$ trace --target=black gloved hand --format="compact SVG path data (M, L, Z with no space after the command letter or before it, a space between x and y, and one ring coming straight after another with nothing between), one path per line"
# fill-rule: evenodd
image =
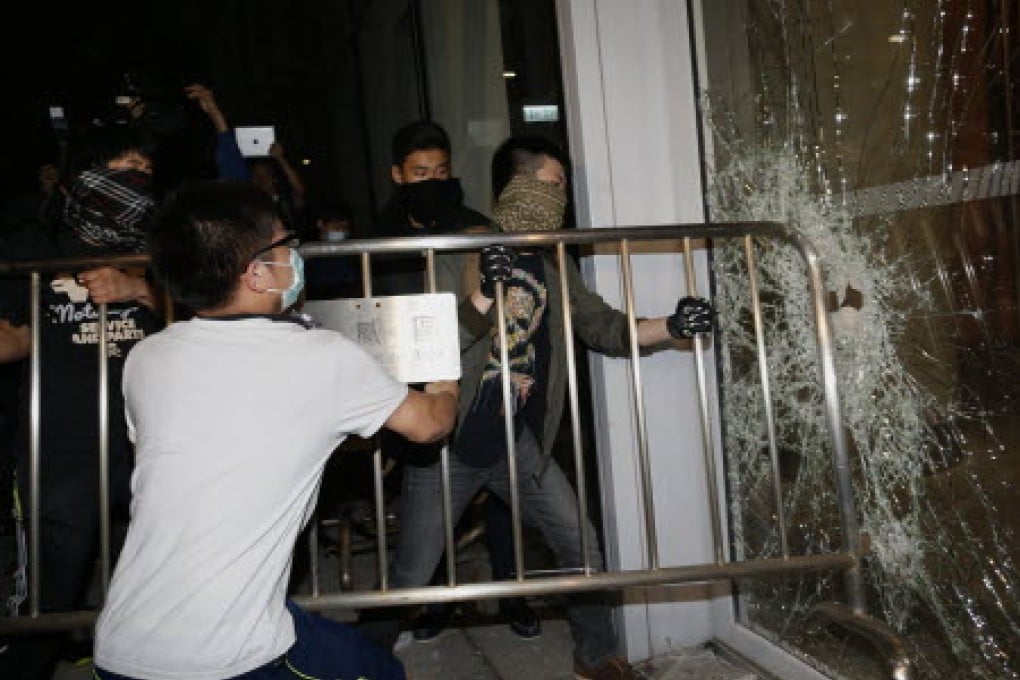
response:
M495 296L495 285L497 281L506 282L511 278L514 259L513 251L502 245L490 245L482 249L479 262L480 282L480 291L486 297L492 300Z
M675 313L667 318L667 328L673 339L691 339L698 333L711 333L713 329L712 319L714 311L711 305L707 300L690 296L679 299Z

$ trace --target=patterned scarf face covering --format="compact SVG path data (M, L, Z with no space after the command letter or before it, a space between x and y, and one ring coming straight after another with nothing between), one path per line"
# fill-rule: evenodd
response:
M523 175L517 175L506 186L493 209L492 219L494 224L503 231L512 232L530 232L556 230L561 228L567 199L565 189L554 184Z
M81 241L119 253L141 253L145 244L144 222L154 209L154 201L148 189L150 178L148 174L135 170L90 169L81 173L69 189L64 219Z

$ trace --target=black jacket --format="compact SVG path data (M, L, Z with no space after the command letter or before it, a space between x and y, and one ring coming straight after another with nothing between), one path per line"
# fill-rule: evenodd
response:
M412 225L405 207L396 198L391 198L379 211L371 237L380 238L433 235L460 232L472 227L489 226L490 220L480 213L464 205L436 226L416 228ZM416 254L373 256L373 295L395 295L424 293L425 259Z

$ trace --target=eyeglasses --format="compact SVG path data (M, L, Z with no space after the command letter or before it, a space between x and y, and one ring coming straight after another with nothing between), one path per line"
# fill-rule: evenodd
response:
M266 246L256 251L250 259L254 260L264 253L268 252L278 247L285 246L289 248L297 248L300 244L300 240L294 231L288 231L280 238L272 242Z

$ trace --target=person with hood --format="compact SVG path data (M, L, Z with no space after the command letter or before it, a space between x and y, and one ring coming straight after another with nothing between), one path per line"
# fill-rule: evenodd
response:
M103 321L107 327L109 384L109 489L111 510L126 513L133 456L127 436L120 384L125 357L137 342L160 328L162 294L143 271L102 265L42 275L40 308L41 406L40 441L40 611L47 612L75 610L84 606L98 551L99 521L98 324ZM144 226L155 206L150 189L153 152L151 140L137 128L122 124L93 129L90 143L92 162L74 178L68 189L61 232L55 246L46 252L16 252L13 259L100 257L144 252ZM57 634L32 634L12 638L0 654L0 678L49 679L67 637ZM0 362L14 362L26 358L31 351L30 302L27 280L6 283L0 297ZM29 460L29 401L27 393L22 397L17 444L17 490L23 508L28 506ZM106 320L99 319L100 305L106 303Z
M566 389L563 305L569 305L575 336L592 350L615 356L627 356L630 347L627 317L586 288L575 265L567 259L568 290L561 289L558 267L550 255L536 250L514 252L503 246L489 246L480 255L455 253L437 256L437 283L442 290L453 291L475 314L461 312L462 371L457 430L451 438L450 475L452 513L455 521L482 488L509 503L510 496L499 346L493 308L497 282L502 282L505 302L517 473L523 522L539 530L561 568L578 568L583 563L576 491L550 454L562 418ZM560 230L567 201L567 160L558 147L541 137L517 136L504 141L493 157L493 228L511 233ZM406 468L403 475L401 524L388 582L392 589L426 586L443 552L444 530L441 496L442 478L439 464ZM597 593L569 596L567 616L574 641L574 676L592 680L623 680L638 677L618 649L609 606ZM712 308L705 299L684 297L671 315L638 321L638 342L643 348L685 348L695 335L712 331ZM587 533L588 563L595 571L603 570L603 558L591 523L582 529Z

